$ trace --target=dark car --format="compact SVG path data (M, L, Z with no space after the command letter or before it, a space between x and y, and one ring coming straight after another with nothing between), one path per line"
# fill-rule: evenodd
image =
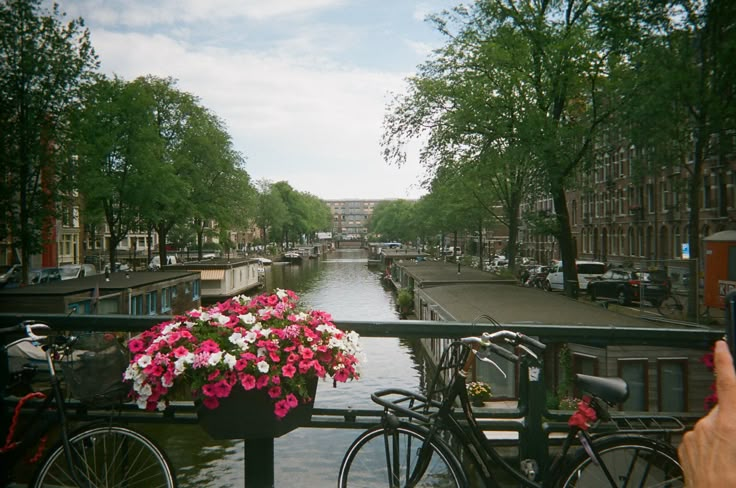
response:
M602 276L589 281L588 290L592 300L602 299L615 299L619 304L628 305L634 302L649 301L653 306L657 306L670 293L670 283L666 273L659 271L642 271L634 269L617 268L606 271Z
M56 267L49 267L47 268L43 268L31 270L29 276L29 284L33 285L37 284L46 283L54 281L61 281L62 278L60 269Z

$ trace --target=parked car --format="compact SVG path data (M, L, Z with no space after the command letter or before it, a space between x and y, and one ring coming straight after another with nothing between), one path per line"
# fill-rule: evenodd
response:
M629 268L614 268L589 283L588 291L593 301L601 298L610 299L615 299L619 304L628 305L634 302L649 301L653 306L657 306L669 294L671 285L666 273L662 271L641 271Z
M580 261L576 261L578 280L578 286L580 290L587 290L589 282L599 276L603 275L606 271L606 267L605 263L596 261ZM545 289L550 290L564 290L563 266L563 262L558 262L551 267L545 282Z
M131 269L129 265L125 263L116 262L114 268L115 272L121 272L130 271L130 268ZM105 264L103 272L105 273L109 273L110 271L110 267L109 263Z
M29 284L33 285L52 282L55 281L61 281L61 273L58 267L47 267L46 268L34 269L30 271L29 278Z
M149 264L149 270L156 271L160 269L161 265L160 256L156 254L151 260ZM166 255L166 265L173 265L178 263L176 256L172 255Z
M64 265L60 266L61 278L62 280L66 280L95 275L97 271L94 265L84 263L86 264L81 264Z
M0 288L4 287L10 283L15 283L19 282L22 270L22 266L19 264L14 264L12 265L8 265L0 266Z

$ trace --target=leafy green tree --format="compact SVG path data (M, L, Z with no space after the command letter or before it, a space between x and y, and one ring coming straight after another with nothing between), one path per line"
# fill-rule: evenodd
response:
M416 228L416 224L419 220L415 214L416 202L401 199L378 202L375 206L369 224L369 231L378 237L385 241L414 242L418 236Z
M255 218L256 224L261 230L265 247L272 241L274 233L278 233L287 223L289 210L278 191L274 190L272 183L263 180L258 183L258 193L256 199L256 213Z
M128 83L117 77L111 79L100 76L97 81L86 88L78 114L74 119L75 142L74 147L77 163L75 184L85 201L85 213L91 216L103 215L110 237L108 252L109 263L115 263L118 244L126 237L131 230L139 226L141 217L153 195L159 191L159 180L167 177L158 160L158 139L154 127L153 113L147 110L151 102L146 93L139 85Z
M41 0L6 0L0 4L0 158L4 174L0 181L0 211L5 217L0 224L0 238L10 238L13 249L20 249L23 283L27 282L31 255L41 250L55 215L57 197L56 184L65 165L60 164L68 138L68 115L78 98L79 87L97 65L97 60L82 19L73 19L66 23L62 21L63 15L55 4L48 10L43 8Z
M519 0L482 0L469 7L460 7L435 19L438 28L448 36L448 43L420 68L418 76L411 78L408 95L397 100L386 119L383 143L385 159L400 164L404 160L403 146L407 140L428 132L428 141L421 154L423 161L433 169L443 165L452 171L468 160L485 165L509 162L507 170L528 162L532 164L532 175L554 202L560 248L564 262L566 282L576 280L575 251L567 207L566 192L577 173L586 162L600 125L610 118L614 106L610 84L624 57L611 55L618 49L606 37L607 31L600 26L596 12L612 2L567 0L551 2L527 2ZM525 148L529 156L506 153L513 148ZM500 165L496 174L506 171Z

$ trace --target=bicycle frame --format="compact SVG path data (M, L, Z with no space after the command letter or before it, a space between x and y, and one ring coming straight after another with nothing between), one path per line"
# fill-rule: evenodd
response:
M41 439L57 422L60 429L60 435L64 448L64 454L66 462L75 483L80 487L85 487L89 484L81 482L74 467L73 451L69 442L69 432L63 392L61 386L61 381L58 376L54 362L54 354L58 351L53 337L46 339L47 343L41 348L44 350L49 371L49 380L52 394L46 396L34 412L32 425L36 427L23 433L21 444L23 451L12 457L13 450L2 455L17 459L22 452L37 444ZM3 346L3 356L7 359L7 349L20 342L36 342L30 337L26 337ZM52 403L56 403L55 415L43 415L50 412ZM43 416L46 420L40 426L35 420Z

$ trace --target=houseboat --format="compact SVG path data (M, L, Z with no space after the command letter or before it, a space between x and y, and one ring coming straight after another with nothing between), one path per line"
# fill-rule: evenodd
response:
M287 251L283 256L283 261L285 261L292 264L297 264L302 262L302 255L297 251L293 250L291 251Z
M177 269L183 269L187 271L199 273L202 285L202 304L209 304L217 302L262 286L262 279L263 273L258 273L262 265L258 259L240 258L229 260L224 258L201 261L187 262L165 267L166 270Z
M68 280L56 281L29 286L0 290L0 313L34 313L77 314L170 315L182 314L201 305L201 281L198 273L182 270L178 271L146 272L120 272L90 276Z

